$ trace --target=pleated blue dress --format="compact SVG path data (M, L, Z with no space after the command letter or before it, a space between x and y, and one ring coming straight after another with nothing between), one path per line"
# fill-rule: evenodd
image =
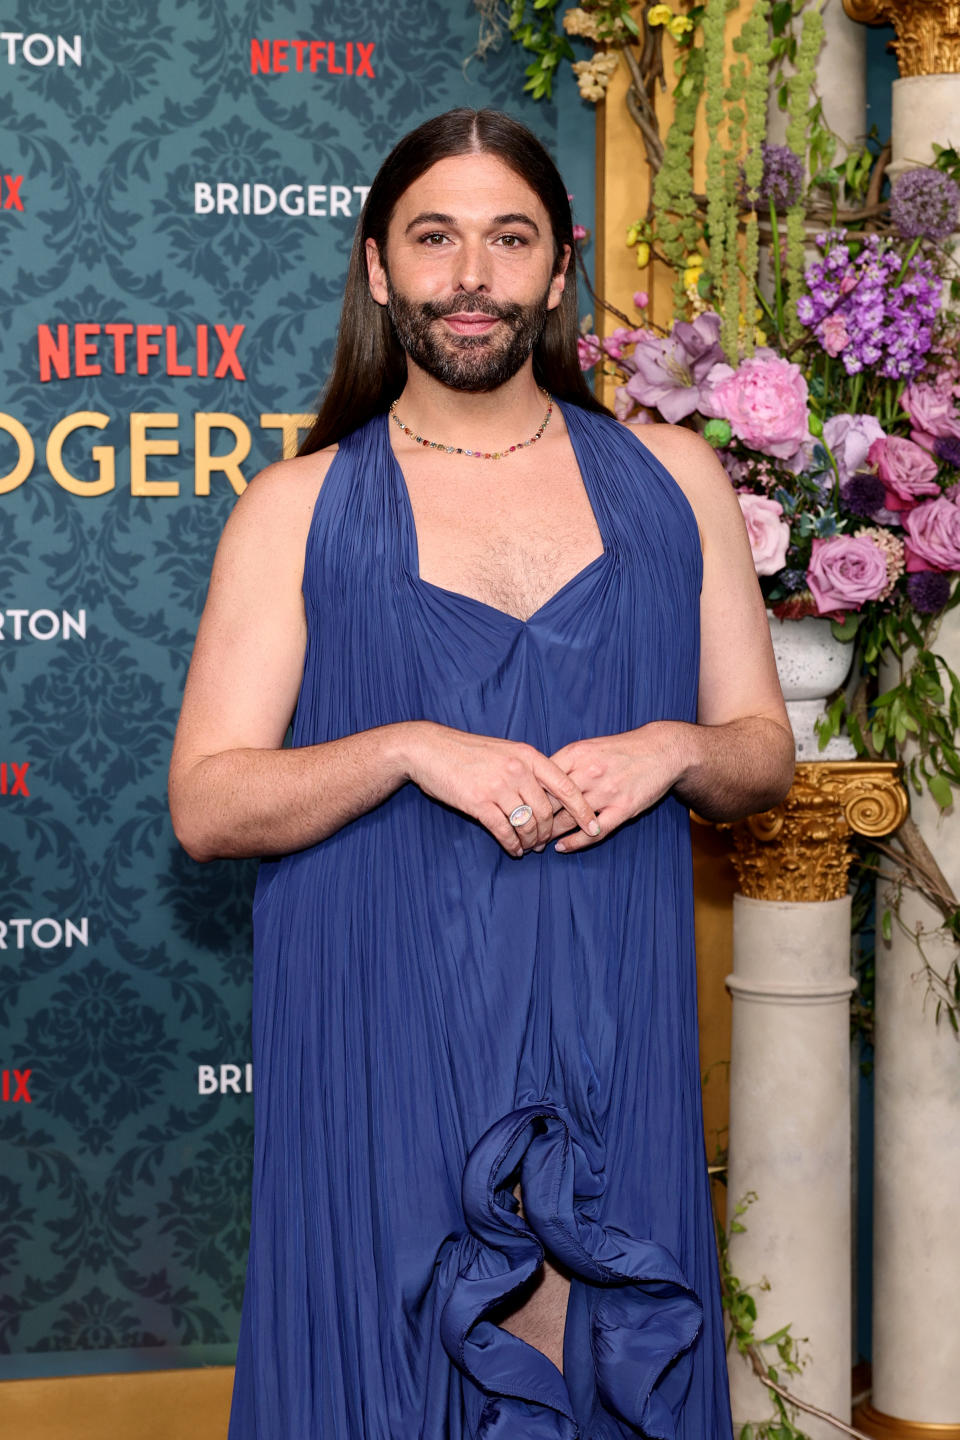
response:
M717 1263L701 1116L689 811L672 793L582 853L509 856L481 825L409 784L314 846L261 865L254 903L253 1031L255 1134L252 1228L229 1437L244 1440L730 1440L731 1429ZM659 719L696 720L702 559L695 516L679 485L632 433L609 418L560 405L605 548L524 622L486 603L420 579L413 511L382 413L342 440L318 496L306 545L303 588L309 636L292 742L304 746L411 718L530 743L548 755L577 738L627 731ZM561 1371L540 1351L487 1318L540 1267L545 1253L572 1271ZM521 1179L524 1216L512 1190Z

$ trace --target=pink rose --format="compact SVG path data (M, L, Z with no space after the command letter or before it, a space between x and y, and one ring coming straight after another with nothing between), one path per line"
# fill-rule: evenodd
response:
M906 564L907 572L923 570L953 571L960 570L960 511L955 503L941 495L938 499L920 503L904 517Z
M843 314L834 314L826 317L822 323L820 331L821 342L828 355L833 358L837 356L846 348L850 341L846 318Z
M738 493L738 498L745 522L756 572L760 575L772 575L784 567L790 538L790 526L782 517L783 511L782 505L777 501L748 492Z
M574 223L572 233L575 241L583 240L587 238L588 231L583 225Z
M865 602L877 599L888 588L888 572L884 551L869 538L842 535L828 538L815 538L812 543L810 564L807 571L807 584L816 604L818 614L844 620L847 609L858 610Z
M960 417L957 412L953 389L950 384L928 385L913 381L904 391L900 402L913 423L912 438L927 449L933 450L933 441L937 438L960 438Z
M788 461L810 438L807 407L808 392L805 379L798 365L786 361L764 348L733 371L728 366L718 365L710 372L708 394L702 396L700 408L703 413L728 420L735 434L748 448Z
M870 447L875 440L884 438L884 432L878 420L872 415L839 414L828 419L824 426L824 440L836 460L841 482L848 481L853 474L865 467Z
M898 437L884 437L873 442L868 453L868 463L876 466L878 475L885 487L884 506L891 511L902 511L911 509L922 495L940 495L940 488L936 482L938 465L922 448L910 440Z

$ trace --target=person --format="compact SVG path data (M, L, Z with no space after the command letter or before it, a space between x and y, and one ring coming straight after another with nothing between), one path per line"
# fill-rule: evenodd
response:
M707 444L686 427L621 424L593 397L579 370L571 208L555 165L528 129L497 111L454 109L401 139L376 176L356 229L332 376L299 455L263 469L235 505L217 551L173 747L169 793L175 834L192 857L262 856L254 902L253 1034L255 1129L251 1235L229 1440L495 1440L730 1439L731 1425L698 1072L690 807L706 819L737 818L780 802L793 779L793 743L736 492Z

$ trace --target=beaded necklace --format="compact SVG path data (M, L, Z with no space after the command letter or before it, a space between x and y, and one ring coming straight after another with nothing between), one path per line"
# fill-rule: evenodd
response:
M550 420L553 408L552 400L547 393L541 389L541 393L547 396L548 404L544 419L536 433L528 440L512 445L501 451L495 452L483 452L460 447L448 446L415 434L413 430L404 424L396 412L397 399L389 407L390 417L406 435L410 436L415 442L425 447L442 451L448 454L466 455L472 458L497 459L531 445L540 439Z

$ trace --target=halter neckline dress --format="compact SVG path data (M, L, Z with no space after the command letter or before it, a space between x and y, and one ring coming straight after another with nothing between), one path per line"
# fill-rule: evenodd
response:
M255 1144L251 1239L228 1440L732 1440L719 1283L701 1116L689 811L672 793L582 853L509 856L481 825L409 784L316 845L261 865L254 903L253 1029ZM576 738L622 732L661 718L696 721L702 558L694 513L678 484L632 432L610 418L559 402L605 548L526 619L420 578L413 511L384 412L343 439L323 481L306 542L303 588L308 640L292 744L311 745L376 726L418 719L531 743L548 755ZM488 1319L539 1268L546 1252L572 1271L561 1372L542 1352ZM512 1191L521 1179L524 1216Z

